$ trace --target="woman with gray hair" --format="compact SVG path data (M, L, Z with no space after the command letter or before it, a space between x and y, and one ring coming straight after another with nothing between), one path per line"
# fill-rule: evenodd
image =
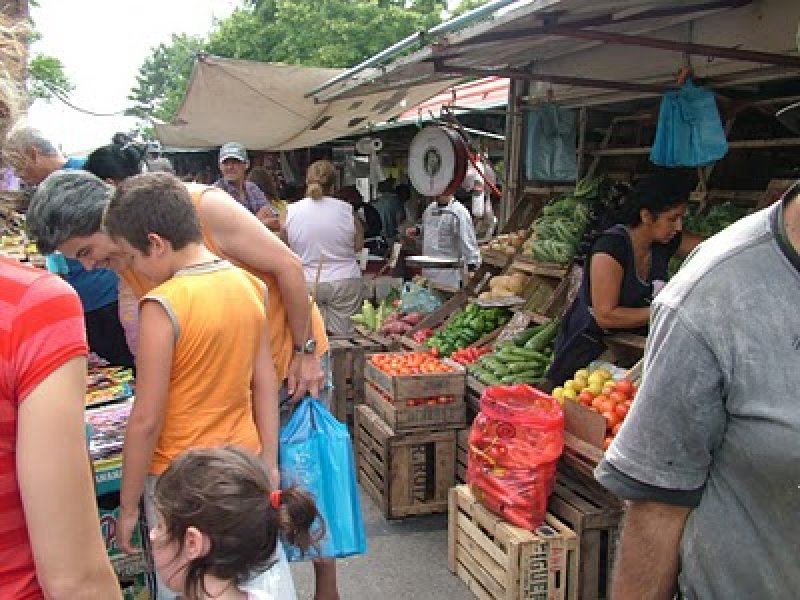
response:
M324 380L320 359L329 350L323 322L318 310L309 304L301 263L294 253L242 206L222 190L195 184L186 184L202 222L206 245L221 257L230 259L263 280L269 289L268 309L274 357L279 376L287 378L287 386L294 401L300 400L307 391L318 397ZM109 267L118 272L122 278L120 295L124 295L129 288L139 298L154 287L153 283L130 271L130 259L102 229L103 214L113 191L112 187L89 173L76 171L60 171L51 175L39 186L30 204L27 219L28 233L45 253L58 249L67 256L81 261L86 269ZM312 336L307 338L306 327L310 321Z

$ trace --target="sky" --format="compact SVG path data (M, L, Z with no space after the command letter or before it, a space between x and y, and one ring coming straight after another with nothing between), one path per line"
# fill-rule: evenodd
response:
M74 89L69 97L71 103L83 109L97 113L115 113L128 108L131 104L127 99L139 68L155 46L169 41L173 32L204 36L212 29L214 20L227 17L241 4L239 0L38 0L38 7L31 7L31 16L42 39L32 46L31 51L56 57L61 61ZM29 119L32 125L40 129L68 154L84 153L110 142L114 133L133 129L137 119L121 116L99 117L82 113L67 106L57 99L47 102L37 99L29 110ZM458 0L449 0L450 9L458 5Z
M127 99L140 66L149 55L152 48L170 40L172 33L206 34L211 30L214 18L228 17L240 0L87 0L39 0L38 7L31 7L31 16L42 39L32 46L32 52L50 55L60 59L68 76L75 88L68 99L80 108L99 113L111 113L123 110L131 104ZM29 111L29 119L32 125L40 129L68 153L90 150L110 142L114 132L131 130L137 121L129 117L97 117L81 113L54 99L48 103L37 99Z

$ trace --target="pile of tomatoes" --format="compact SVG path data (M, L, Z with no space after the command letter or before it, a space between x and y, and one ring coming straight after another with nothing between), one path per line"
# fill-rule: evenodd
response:
M473 364L483 355L491 353L492 349L488 347L468 347L455 351L450 358L454 361L465 366Z
M456 372L456 368L443 362L432 352L403 352L398 353L374 354L370 360L373 365L385 373L391 376L427 374Z
M607 382L599 395L594 395L590 390L584 390L579 393L576 400L591 410L600 413L606 420L607 430L603 449L607 449L618 432L634 400L637 389L635 384L627 380L620 380L615 382Z

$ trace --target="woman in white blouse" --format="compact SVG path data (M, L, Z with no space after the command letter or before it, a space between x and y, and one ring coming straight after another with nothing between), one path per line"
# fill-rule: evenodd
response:
M346 335L352 332L351 316L358 312L363 295L363 286L357 256L363 246L363 230L350 204L331 196L336 182L335 169L329 161L321 160L309 165L306 177L306 197L288 207L283 233L286 243L302 260L309 291L313 289L320 261L322 265L316 299L329 333L335 335Z

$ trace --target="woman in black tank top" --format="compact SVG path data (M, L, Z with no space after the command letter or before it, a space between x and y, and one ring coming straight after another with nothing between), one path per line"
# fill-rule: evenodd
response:
M555 346L555 358L547 374L548 387L561 384L578 369L586 366L606 349L603 336L610 331L629 331L646 335L650 314L650 303L666 282L669 260L674 255L687 256L703 238L681 231L692 183L679 173L662 173L642 180L626 194L616 224L607 229L597 238L586 261L582 283L575 301L565 314Z

